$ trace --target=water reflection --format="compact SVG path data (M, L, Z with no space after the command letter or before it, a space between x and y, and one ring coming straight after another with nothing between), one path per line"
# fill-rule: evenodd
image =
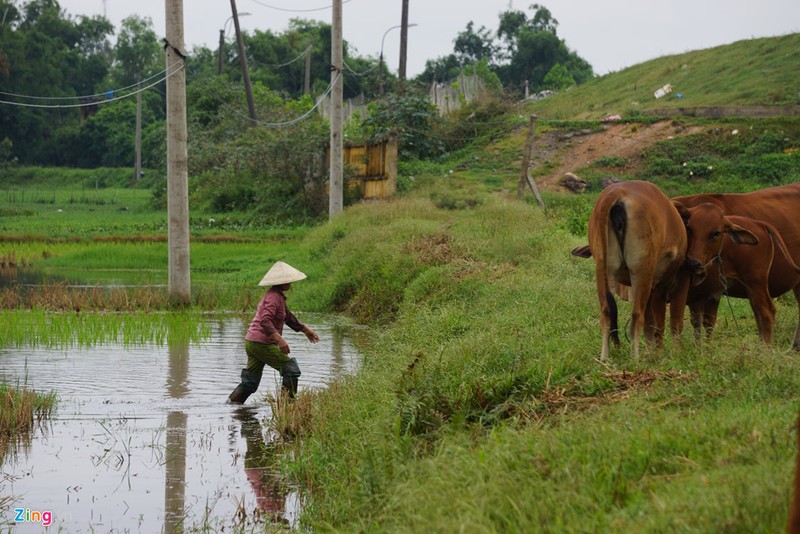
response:
M233 418L241 422L240 434L246 440L246 449L244 459L244 470L255 497L255 508L252 515L255 517L264 516L270 523L290 525L286 515L286 503L287 491L276 476L269 472L269 467L273 464L272 457L275 453L274 445L264 440L264 431L256 416L255 409L248 407L239 407L234 413Z
M17 381L37 390L56 391L60 401L47 433L36 432L29 447L5 461L0 478L0 530L10 522L8 505L52 511L54 531L87 532L95 531L178 532L199 528L211 531L232 531L266 521L293 522L300 504L297 491L288 491L266 468L274 451L269 445L268 430L259 424L271 415L264 396L279 387L279 377L265 377L261 390L242 409L224 404L232 381L237 379L244 357L243 340L248 322L246 316L209 317L210 340L199 345L174 344L131 347L116 345L62 349L38 347L3 348L0 352L0 373L10 384ZM286 333L303 370L301 388L322 387L339 375L355 371L360 361L352 339L356 332L325 317L304 315L304 319L323 338L316 346L305 342L303 334ZM35 528L16 525L15 532L34 532ZM4 510L2 499L11 496Z
M172 411L167 414L165 465L165 496L164 533L181 532L185 516L186 456L187 415L182 411ZM170 339L168 348L169 360L169 370L167 378L167 390L171 399L181 399L188 393L189 345L186 341L177 342Z

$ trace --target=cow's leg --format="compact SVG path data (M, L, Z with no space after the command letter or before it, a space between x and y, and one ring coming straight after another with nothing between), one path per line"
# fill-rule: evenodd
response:
M608 304L607 294L600 296L601 318L600 316L602 343L600 360L604 361L608 359L609 347L609 342L611 319L611 310Z
M700 299L689 306L690 310L690 319L693 327L695 339L697 343L701 343L704 323L705 311L705 300Z
M631 293L631 299L632 307L630 328L632 348L632 354L634 358L638 358L640 341L640 336L645 326L645 317L651 290L651 280L649 277L644 280L637 278L632 278Z
M645 330L646 340L655 346L660 348L663 344L663 339L666 316L666 299L662 292L656 287L651 293L647 306L647 310L645 320Z
M674 344L680 347L680 337L682 332L686 305L691 280L687 273L680 271L677 277L676 286L670 294L670 328Z
M601 313L600 321L601 325L602 346L600 359L604 361L608 359L609 347L609 339L610 337L617 347L620 343L617 328L618 321L616 301L610 291L609 287L605 281L605 275L602 271L597 274L597 290Z
M716 323L720 299L720 296L713 296L706 299L704 307L704 311L702 321L703 326L705 329L707 339L711 339Z
M749 301L755 317L760 337L767 344L771 344L774 330L776 308L772 300L769 295L766 280L762 287L753 288L749 293Z
M793 292L797 302L798 306L798 325L793 341L792 346L794 350L800 351L800 285L793 287Z

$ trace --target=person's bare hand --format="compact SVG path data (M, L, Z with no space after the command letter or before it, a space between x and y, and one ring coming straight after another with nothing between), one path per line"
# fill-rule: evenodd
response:
M285 339L281 337L277 342L277 345L283 354L289 354L290 352L290 348L288 344Z
M311 343L315 343L319 342L320 338L319 337L311 328L307 327L306 326L303 330L303 331L307 338Z

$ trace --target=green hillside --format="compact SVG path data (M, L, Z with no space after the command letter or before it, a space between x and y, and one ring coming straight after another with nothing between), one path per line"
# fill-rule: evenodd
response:
M596 79L530 105L530 110L544 118L561 119L598 119L611 114L630 116L652 109L699 106L783 106L800 104L800 33L785 36L745 40L722 46L654 59ZM654 98L654 92L666 84L673 85L673 93L660 99Z

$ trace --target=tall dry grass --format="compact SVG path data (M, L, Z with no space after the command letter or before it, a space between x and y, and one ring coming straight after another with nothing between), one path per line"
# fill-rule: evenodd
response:
M5 383L0 383L0 464L1 466L7 453L28 438L36 422L50 416L55 407L57 398L54 392L44 394L22 387L12 387Z

